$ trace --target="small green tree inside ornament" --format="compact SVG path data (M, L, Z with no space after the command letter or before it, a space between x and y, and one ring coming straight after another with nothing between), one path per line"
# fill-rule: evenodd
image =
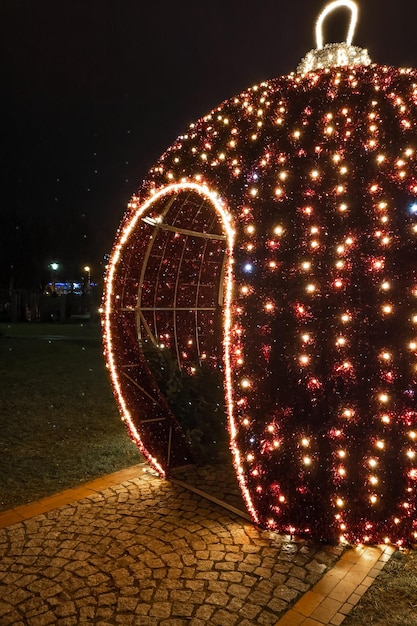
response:
M160 158L129 204L114 245L107 273L103 320L106 357L119 407L132 437L161 476L193 460L186 434L147 361L143 345L150 341L156 350L168 350L182 376L192 378L204 366L222 375L230 449L242 494L254 521L266 528L335 541L406 544L416 540L417 438L417 170L416 165L417 71L372 64L366 51L351 45L357 8L351 0L331 2L317 19L318 34L329 11L343 6L351 10L353 20L346 43L326 45L318 38L318 49L307 54L297 72L256 85L225 102L188 128Z

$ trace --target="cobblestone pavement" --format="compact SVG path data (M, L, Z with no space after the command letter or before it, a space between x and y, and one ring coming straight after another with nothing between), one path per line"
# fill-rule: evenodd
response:
M222 626L273 626L290 606L320 579L325 570L336 562L341 553L341 547L321 547L263 531L244 520L176 484L161 480L148 471L136 478L95 493L83 499L0 529L0 625L39 626L54 624L61 626L81 626L85 624L155 626L203 626L208 624Z

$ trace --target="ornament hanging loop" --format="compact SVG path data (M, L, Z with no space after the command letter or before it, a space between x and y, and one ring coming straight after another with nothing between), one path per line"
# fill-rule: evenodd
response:
M330 12L342 6L351 10L351 17L346 42L349 47L351 45L357 21L358 13L358 9L356 3L352 0L335 0L327 5L319 16L316 23L316 35L317 49L319 50L323 49L323 22Z
M352 0L334 0L326 6L319 16L316 22L316 30L317 48L308 52L297 67L297 74L305 74L312 71L317 71L326 68L356 66L367 66L371 64L371 60L366 49L351 45L357 21L358 13L357 4ZM330 12L339 7L344 7L349 9L351 13L351 17L346 42L336 43L330 43L323 45L323 22Z

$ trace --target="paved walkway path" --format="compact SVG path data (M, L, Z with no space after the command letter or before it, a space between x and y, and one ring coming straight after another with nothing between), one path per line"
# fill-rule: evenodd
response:
M159 479L143 466L137 466L0 515L0 626L44 626L51 624L66 626L100 625L167 626L286 626L339 624L382 567L390 553L378 548L359 549L343 551L341 547L319 546L260 530L244 519L177 484Z

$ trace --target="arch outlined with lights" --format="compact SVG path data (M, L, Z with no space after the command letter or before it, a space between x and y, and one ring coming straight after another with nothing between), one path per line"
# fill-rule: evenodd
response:
M132 416L132 412L127 405L123 389L122 379L124 374L122 368L116 364L115 349L113 343L114 305L120 297L115 292L115 276L123 255L123 251L129 244L130 238L141 222L162 231L166 230L188 236L224 239L226 248L223 282L220 286L220 297L223 302L223 350L225 395L231 448L237 476L246 505L256 521L257 515L244 479L244 474L240 471L241 457L236 441L236 428L234 410L231 358L230 354L231 344L233 273L233 252L235 235L231 214L217 194L206 186L191 182L184 182L169 185L154 192L142 205L134 201L130 205L134 210L133 214L125 220L109 262L104 299L104 314L103 319L105 352L113 388L122 417L133 440L145 456L152 467L164 478L169 469L144 443L136 425L137 416ZM224 236L218 234L202 233L164 223L163 216L149 217L148 214L154 205L165 199L174 199L183 192L195 192L211 205L221 224ZM153 234L145 254L145 261L142 266L138 289L138 298L135 315L139 343L141 339L140 324L144 327L148 336L154 345L159 345L144 317L144 312L158 307L142 307L141 298L147 263L154 240ZM181 368L179 356L178 363Z

